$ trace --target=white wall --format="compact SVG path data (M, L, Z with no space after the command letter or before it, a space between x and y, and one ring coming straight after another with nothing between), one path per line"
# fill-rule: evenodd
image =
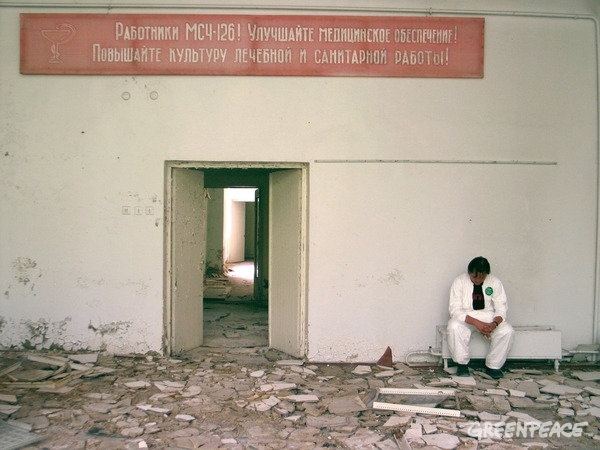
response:
M225 241L224 247L225 249L225 262L229 263L244 262L246 254L245 250L247 246L246 243L247 238L246 234L247 226L246 202L251 200L254 203L254 195L255 189L235 188L225 189Z
M310 165L308 312L308 358L317 361L373 361L390 345L396 357L435 343L435 326L445 321L448 285L474 255L486 255L509 293L509 320L516 325L551 324L562 330L565 349L593 341L596 270L598 100L597 24L587 16L598 13L595 3L582 1L477 2L485 19L485 78L469 79L123 76L19 76L19 12L83 12L87 9L13 8L15 2L0 1L0 226L0 345L102 349L114 352L161 351L163 323L163 209L165 160L224 161L308 161ZM473 2L388 2L330 2L335 11L315 10L310 13L337 14L340 6L397 8L443 8L446 15L473 6ZM452 164L447 161L519 161L539 164ZM153 208L153 214L122 215L122 206ZM558 17L523 17L512 12L550 12ZM359 163L345 160L393 160L397 162ZM184 13L211 13L215 11L189 8ZM126 91L132 95L127 102L120 96ZM250 10L256 14L282 11ZM158 11L183 13L175 8ZM107 12L99 7L88 12Z
M222 274L223 266L224 262L223 257L223 253L224 207L224 189L208 189L210 197L207 202L207 234L206 241L207 245L206 252L206 267L210 269L212 273Z
M453 278L465 269L470 258L481 254L491 259L492 271L504 281L509 297L509 321L517 325L554 325L563 332L564 349L592 341L595 294L597 199L596 23L566 19L491 17L486 18L485 78L481 80L370 80L358 94L342 96L331 103L345 103L346 134L335 135L332 130L343 128L341 124L322 134L344 141L322 145L320 158L420 160L424 163L353 164L315 163L311 170L311 217L324 217L328 211L339 211L337 228L313 219L310 229L311 267L328 258L330 270L311 271L310 325L327 316L327 327L310 326L310 358L316 360L372 360L390 345L396 353L422 349L435 344L435 325L446 323L448 290ZM447 164L430 162L434 160L556 162L556 165Z

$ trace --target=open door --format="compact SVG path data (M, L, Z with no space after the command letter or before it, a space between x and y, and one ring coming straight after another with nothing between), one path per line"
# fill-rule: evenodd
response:
M174 354L201 346L203 342L203 289L205 266L206 232L206 202L204 194L204 173L199 170L171 167L171 205L170 218L171 226L170 249L171 282L170 287L170 353Z
M304 287L303 264L303 234L302 170L297 169L275 171L270 174L269 225L269 299L270 346L295 357L302 357L304 352Z
M254 264L253 285L254 289L253 293L253 297L256 302L263 303L262 287L260 286L259 271L261 267L262 255L262 240L260 231L262 226L262 219L260 211L260 189L255 189L254 216L254 230L255 234L254 239Z

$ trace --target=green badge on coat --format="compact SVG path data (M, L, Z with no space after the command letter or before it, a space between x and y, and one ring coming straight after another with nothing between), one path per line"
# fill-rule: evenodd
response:
M485 294L488 295L492 295L493 293L493 288L491 287L487 287L485 290Z

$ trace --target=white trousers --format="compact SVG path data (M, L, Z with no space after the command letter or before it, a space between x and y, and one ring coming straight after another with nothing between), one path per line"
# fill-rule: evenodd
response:
M452 318L448 322L447 328L448 346L452 356L453 361L458 364L468 364L470 360L469 345L472 332L478 332L475 326L466 323ZM490 334L490 348L486 357L486 366L491 369L501 369L505 362L513 342L514 338L514 330L512 326L504 321Z

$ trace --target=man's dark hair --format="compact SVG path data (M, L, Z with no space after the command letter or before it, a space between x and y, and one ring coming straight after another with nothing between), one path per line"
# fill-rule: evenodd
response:
M489 274L491 270L490 265L487 259L481 256L480 256L473 259L468 265L468 273L475 274L480 273L484 273Z

